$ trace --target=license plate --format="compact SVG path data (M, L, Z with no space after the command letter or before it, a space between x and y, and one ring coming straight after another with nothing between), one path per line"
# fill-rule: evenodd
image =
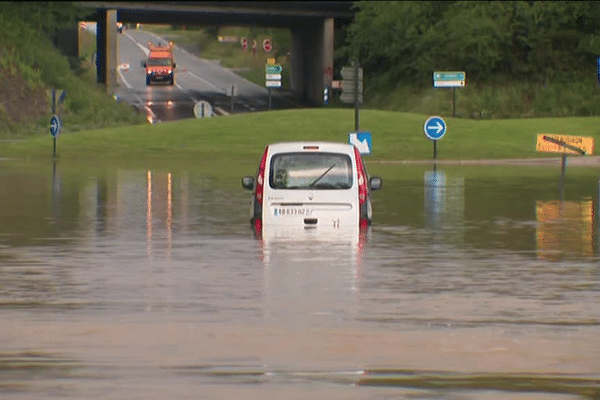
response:
M312 210L308 208L304 207L275 207L273 210L273 214L275 217L296 216L309 216L312 214Z

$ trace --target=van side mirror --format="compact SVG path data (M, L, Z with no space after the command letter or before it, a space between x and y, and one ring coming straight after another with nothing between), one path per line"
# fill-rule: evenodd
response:
M379 190L382 186L382 179L379 177L371 177L369 180L369 188L372 190Z
M254 188L254 177L250 176L246 176L242 178L242 187L247 190L253 190Z
M147 65L145 61L142 60L140 64L142 68L146 68Z
M173 69L177 68L176 67L176 63L173 63L172 66Z

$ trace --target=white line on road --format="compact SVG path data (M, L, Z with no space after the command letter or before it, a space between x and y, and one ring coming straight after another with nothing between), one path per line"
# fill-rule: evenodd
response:
M224 89L220 88L205 80L193 73L189 71L187 71L190 75L203 82L211 86L221 93L223 94L227 94L227 93Z
M222 115L229 115L229 113L220 107L216 106L213 108L220 113Z
M138 42L129 34L128 33L124 33L124 35L125 35L131 40L143 51L146 56L148 56L150 52L149 49Z
M145 106L146 111L151 115L151 123L159 122L156 117L156 114L149 108L151 107Z
M119 69L117 70L120 77L123 82L127 87L128 89L132 89L132 85L129 84L122 73L121 69Z

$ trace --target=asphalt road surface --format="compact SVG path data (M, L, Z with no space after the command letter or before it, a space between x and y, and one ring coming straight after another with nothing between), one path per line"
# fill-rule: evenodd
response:
M172 87L167 83L157 83L147 86L145 82L145 70L140 64L147 58L149 41L155 44L168 42L153 33L137 30L124 30L122 34L118 34L118 87L115 95L119 101L125 101L141 111L146 112L151 123L189 118L195 118L194 107L198 101L207 101L211 106L213 115L260 111L300 107L289 94L273 89L270 97L267 89L246 80L227 69L214 62L201 59L175 45L173 52L176 64L175 83ZM232 99L232 89L234 94Z

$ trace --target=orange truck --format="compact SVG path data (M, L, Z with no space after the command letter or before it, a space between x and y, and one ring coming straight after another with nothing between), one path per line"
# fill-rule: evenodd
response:
M174 84L174 70L176 66L174 60L172 51L173 47L173 43L169 41L169 44L165 46L156 46L151 43L148 43L149 51L148 59L142 63L142 64L146 71L146 85L149 85L153 82L165 81L172 85Z

